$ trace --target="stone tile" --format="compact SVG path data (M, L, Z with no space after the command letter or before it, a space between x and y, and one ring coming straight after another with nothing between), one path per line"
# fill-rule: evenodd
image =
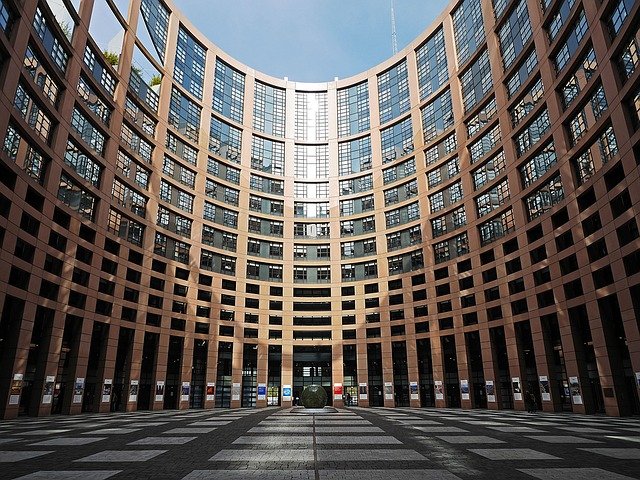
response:
M569 431L573 433L611 433L611 431L598 428L586 427L566 426L568 427L557 427L558 429L563 430Z
M604 437L610 439L628 441L636 443L640 443L640 437L620 436L612 436L611 435Z
M108 437L63 437L59 438L55 438L34 443L29 444L35 446L72 446L85 445L101 441L106 439Z
M432 420L420 419L416 420L409 420L407 421L403 420L398 423L402 423L401 424L410 426L413 425L443 425L441 424L443 423Z
M144 462L156 457L166 452L168 450L106 450L74 461L76 462Z
M446 426L417 426L413 428L426 433L468 433L468 430L463 429L458 427Z
M640 448L581 448L581 450L617 459L632 460L640 460Z
M451 436L436 436L440 439L452 444L472 444L476 443L487 444L491 444L506 443L505 441L491 437L487 436L477 435L463 435L461 436L453 435Z
M256 426L258 427L253 427L247 432L252 433L275 433L279 432L288 433L293 433L291 427L287 426L271 426L267 427L263 426ZM299 427L295 428L295 433L313 433L313 429L312 425L307 427Z
M599 443L603 443L602 442L592 439L585 438L567 435L527 435L526 437L534 440L548 443L559 444Z
M21 438L0 438L0 445L8 443L15 442L21 440Z
M178 436L180 437L147 437L128 443L128 445L180 445L185 444L197 438L197 437Z
M543 468L539 469L517 469L521 472L531 476L540 480L582 480L586 479L609 480L631 480L633 477L626 476L598 468Z
M503 449L468 449L468 451L492 460L560 460L560 458L555 456L527 448L507 448Z
M293 446L298 446L298 448L310 448L313 444L313 438L311 435L307 436L303 435L296 435L295 437L282 435L260 435L258 436L242 436L233 441L232 444L243 445L254 445L280 447L285 447L290 448Z
M39 471L20 477L15 480L104 480L118 474L122 470L91 470L89 471Z
M319 475L321 480L343 480L347 478L350 480L388 480L392 479L413 480L459 480L461 478L446 470L426 469L417 470L401 469L394 469L388 470L320 470Z
M505 433L543 433L546 431L526 426L503 426L501 427L489 426L488 429Z
M10 463L22 461L46 455L55 452L51 451L0 451L0 463Z
M366 445L389 445L402 444L402 442L395 437L383 435L375 436L329 435L316 436L316 443L319 445L353 445L359 447Z
M135 422L133 423L127 423L127 427L130 428L142 428L159 426L166 425L169 423L167 422Z
M228 424L232 422L228 421L224 421L216 420L217 421L209 420L200 420L202 421L198 421L191 423L187 424L190 426L197 427L212 427L223 426Z
M252 449L250 450L222 450L209 459L209 461L220 461L260 462L314 462L314 455L312 449L304 450L306 449L293 451L287 450L276 450Z
M354 449L343 450L329 449L317 450L317 457L318 461L334 462L345 461L425 461L428 459L414 450L402 449Z
M83 432L83 435L92 435L96 434L103 435L122 435L136 432L140 430L139 428L102 428L104 429L99 429L89 432Z
M488 420L460 420L460 422L465 423L470 425L483 426L508 426L508 424L506 423L496 421Z
M161 433L166 434L190 434L188 435L197 434L206 434L214 431L217 427L183 427L179 428L175 428Z
M195 470L181 480L243 480L247 479L264 480L315 480L315 470L246 470Z
M15 434L22 436L42 436L55 435L69 432L69 429L41 429L37 430L23 431Z
M379 427L373 426L352 426L354 427L346 426L316 426L315 429L316 433L382 433L385 431Z

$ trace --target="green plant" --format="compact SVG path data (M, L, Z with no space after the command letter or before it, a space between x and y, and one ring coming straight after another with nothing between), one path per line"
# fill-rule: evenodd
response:
M327 403L327 395L325 390L322 386L316 385L310 385L305 387L301 395L301 399L302 405L306 408L323 408Z
M158 74L154 75L153 75L149 82L149 86L152 87L156 86L161 84L162 77Z
M119 56L117 53L104 50L103 55L107 61L111 66L115 66L118 65L119 61Z
M140 67L133 65L132 64L131 70L134 72L139 76L143 75L142 74L142 69Z

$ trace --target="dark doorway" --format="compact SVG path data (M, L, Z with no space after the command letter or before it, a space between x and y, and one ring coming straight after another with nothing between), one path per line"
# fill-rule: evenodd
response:
M302 346L298 347L294 347L294 372L293 399L300 398L304 387L308 385L321 385L325 390L327 394L327 405L332 405L332 353L331 346Z

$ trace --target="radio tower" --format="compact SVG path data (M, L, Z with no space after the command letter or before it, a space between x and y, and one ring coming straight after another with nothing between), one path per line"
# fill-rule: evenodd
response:
M397 37L395 17L394 4L394 0L391 0L391 21L392 33L391 31L392 39L392 50L394 56L398 51L397 38Z

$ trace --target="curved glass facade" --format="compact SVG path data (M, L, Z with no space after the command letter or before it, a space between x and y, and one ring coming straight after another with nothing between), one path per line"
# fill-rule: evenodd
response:
M640 230L640 148L639 5L632 1L531 0L455 1L427 30L396 56L360 75L327 83L298 83L261 74L225 54L194 27L173 2L160 0L0 2L0 132L4 132L0 157L0 342L0 412L2 417L135 409L288 406L306 384L321 383L337 406L348 396L355 405L524 409L523 391L533 391L544 410L627 415L640 413Z

